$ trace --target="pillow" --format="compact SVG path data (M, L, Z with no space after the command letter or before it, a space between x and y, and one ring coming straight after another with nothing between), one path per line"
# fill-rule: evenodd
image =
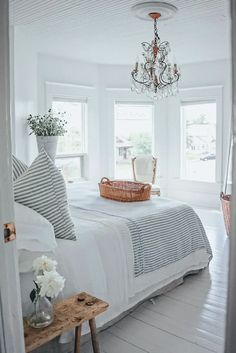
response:
M15 201L33 209L44 217L53 225L55 236L58 238L76 240L75 228L70 215L67 198L66 188L64 180L60 172L48 156L44 149L43 149L25 173L14 182L14 191Z
M17 250L27 250L31 251L44 252L53 251L57 247L57 243L55 238L54 231L52 224L46 219L42 216L33 210L16 202L14 203L15 215L15 221L17 233L16 243L17 247Z
M25 163L21 161L13 155L12 156L12 160L13 176L13 181L14 181L24 173L28 168L28 167Z

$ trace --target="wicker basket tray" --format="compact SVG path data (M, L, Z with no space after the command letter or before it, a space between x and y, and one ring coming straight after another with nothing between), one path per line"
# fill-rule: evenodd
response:
M146 183L135 182L127 181L120 181L118 180L114 181L110 181L107 177L103 177L99 183L100 195L105 198L125 202L144 201L150 199L151 191L151 185Z
M223 191L220 195L221 202L223 214L226 231L228 236L230 235L231 221L231 195L224 194Z

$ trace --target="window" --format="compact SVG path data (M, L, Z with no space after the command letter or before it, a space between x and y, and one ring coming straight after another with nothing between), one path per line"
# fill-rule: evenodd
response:
M66 113L64 117L67 122L67 132L63 137L59 137L56 160L56 164L62 172L64 177L67 182L71 182L78 181L84 178L84 161L86 153L87 148L86 143L86 126L87 106L86 102L71 100L60 100L54 99L52 103L52 108L57 112L64 112Z
M208 102L200 102L182 103L181 108L182 134L182 145L181 176L184 179L208 182L215 182L216 166L216 101L210 101Z
M138 155L152 154L153 146L153 105L146 103L116 103L115 106L115 171L115 177L119 179L132 179L133 177L132 171L131 158Z

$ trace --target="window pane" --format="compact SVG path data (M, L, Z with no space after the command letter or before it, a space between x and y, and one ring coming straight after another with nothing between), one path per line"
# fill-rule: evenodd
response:
M182 178L199 181L211 182L215 182L216 149L216 102L210 102L208 103L197 103L185 104L181 106L182 126L183 146L182 161Z
M116 139L115 143L116 161L115 177L121 179L133 179L131 160L132 156L151 154L153 142L152 134L153 128L153 106L149 104L124 104L120 103L115 105L115 117Z
M56 165L60 171L61 171L66 182L74 182L78 181L82 179L82 168L81 164L82 160L83 157L64 158L60 158L56 157L55 161Z
M59 101L55 100L57 101L53 101L52 108L57 112L66 112L64 117L67 122L67 132L64 137L59 137L57 152L57 154L72 154L84 152L84 135L83 116L84 108L86 103L73 101Z

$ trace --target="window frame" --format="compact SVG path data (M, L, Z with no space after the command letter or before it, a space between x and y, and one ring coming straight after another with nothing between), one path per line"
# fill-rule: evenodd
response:
M207 207L218 208L220 205L220 200L219 195L222 188L223 172L224 163L223 158L223 152L225 149L225 145L223 145L223 136L227 135L227 130L223 129L222 121L226 112L225 107L223 107L223 93L225 98L225 93L222 85L216 85L212 86L203 86L184 88L180 88L179 94L176 96L168 98L171 104L168 105L168 116L167 145L166 156L167 166L168 186L167 197L186 202L193 205L201 205L201 207ZM181 121L180 114L180 105L181 101L212 100L212 99L217 101L217 125L216 138L217 142L216 147L216 182L214 183L202 181L188 180L180 178L180 156L181 150L180 141L180 125Z
M43 112L47 111L52 105L52 101L56 99L64 101L71 100L86 102L87 104L87 118L86 145L86 151L82 155L78 153L78 157L83 159L82 165L83 163L83 178L81 181L93 180L95 178L96 174L99 169L99 149L95 149L95 144L97 143L99 134L98 126L97 113L97 107L96 88L95 86L83 85L68 83L64 83L49 81L45 81L44 84L45 94L41 97L40 102L39 110ZM96 168L93 166L96 165Z
M62 159L67 159L78 158L80 159L81 173L80 178L79 176L78 180L85 180L85 161L88 155L87 149L88 143L87 127L88 113L88 104L87 99L85 99L77 98L79 99L73 98L53 96L51 102L51 106L53 106L53 102L72 102L81 103L82 105L82 123L81 121L82 129L82 152L72 153L60 153L56 154L55 159L55 160Z
M113 108L114 120L114 139L113 143L114 149L113 148L114 162L113 168L114 172L113 171L115 178L116 176L116 134L117 126L116 109L116 105L124 105L131 106L129 105L143 106L147 105L152 107L152 116L151 120L152 126L152 152L151 150L152 156L155 152L155 118L154 120L155 114L155 106L154 102L150 101L140 100L130 100L116 99L118 100L114 100Z
M114 104L118 101L121 102L135 102L154 103L154 127L153 125L155 139L154 140L154 154L158 153L161 149L161 142L164 134L160 134L161 129L160 125L157 121L156 117L157 113L160 114L166 114L166 110L163 106L161 102L155 102L148 97L144 94L140 94L138 95L131 91L129 87L119 86L113 86L108 84L105 88L102 95L102 101L103 103L100 108L100 113L102 117L100 120L100 153L101 151L100 166L101 176L106 176L110 178L114 178L115 162L114 142L115 130ZM109 149L106 147L109 146Z
M181 100L180 105L180 179L192 182L199 182L216 183L217 178L216 165L216 159L215 161L215 173L214 180L212 181L207 181L199 179L192 179L187 177L186 172L184 173L185 166L186 162L184 162L184 158L186 150L185 145L186 129L186 125L184 121L184 117L182 115L182 106L197 105L211 103L215 103L216 105L216 146L217 144L217 103L216 99L195 99L193 100ZM216 158L217 158L217 152L216 154Z
M223 139L222 134L223 104L222 100L223 98L223 86L212 86L210 87L203 87L180 89L179 112L179 120L180 128L179 141L180 145L179 152L180 157L179 160L179 180L189 183L202 184L212 185L217 184L221 184L222 176L222 152L223 144L222 146ZM195 180L184 178L182 178L181 173L182 167L181 163L182 151L182 127L181 106L182 104L201 103L206 103L210 102L216 102L216 155L215 178L215 182Z
M64 156L68 155L69 156L74 157L78 155L83 155L87 154L88 139L88 135L87 133L88 129L87 125L89 124L87 123L88 117L88 104L87 99L83 99L67 98L56 97L52 97L52 106L55 101L62 102L70 102L81 103L82 105L82 135L83 139L82 144L82 151L77 153L64 153L56 155L58 156Z

